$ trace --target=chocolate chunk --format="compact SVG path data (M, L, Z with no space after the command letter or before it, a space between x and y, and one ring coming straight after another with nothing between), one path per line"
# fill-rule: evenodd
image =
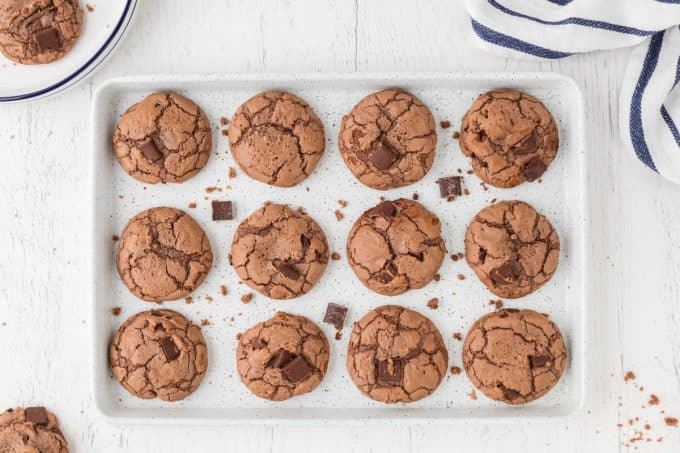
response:
M532 131L532 133L519 143L515 145L514 150L515 154L519 155L523 155L528 154L535 152L539 145L538 141L538 137L535 131Z
M32 35L34 39L39 51L44 52L58 50L61 46L61 37L57 29L50 27L37 32Z
M282 370L284 374L288 380L294 383L299 382L307 378L313 371L311 367L304 358L302 355L296 357L285 365Z
M163 155L158 148L153 140L150 140L141 145L140 149L142 153L149 161L153 162L157 161L163 157Z
M402 385L404 363L399 359L390 359L378 362L376 379L380 384L393 386L394 385Z
M323 320L326 323L334 325L337 330L341 330L343 327L348 308L334 303L329 303Z
M168 361L172 361L176 359L180 355L180 351L175 344L173 340L169 337L165 337L160 340L160 347L165 356Z
M273 368L282 368L292 360L294 356L284 349L279 349L272 357L268 365Z
M487 254L487 250L483 248L480 248L478 253L478 257L480 262L480 264L484 264Z
M255 338L251 340L250 344L253 348L257 350L262 349L267 345L261 338Z
M506 400L511 401L512 401L518 398L521 394L517 391L513 389L503 387L502 389Z
M390 201L383 201L374 208L373 208L372 212L378 215L389 218L394 217L397 211L396 206Z
M399 157L399 155L387 144L383 140L377 144L377 145L369 157L369 160L374 166L383 171L385 171L392 167Z
M550 356L546 354L541 354L533 356L529 356L529 360L530 362L531 368L540 368L546 365L550 360Z
M300 274L296 268L292 264L283 262L275 262L274 267L282 274L287 278L291 280L299 280Z
M540 158L534 157L522 166L522 171L525 177L529 181L533 181L537 179L546 171L547 167Z
M42 426L46 426L48 423L48 415L47 410L43 407L27 407L25 410L26 421L35 425Z
M446 120L442 120L441 122L440 120L440 126L445 129L449 128L451 125L450 121Z
M519 276L522 269L520 263L516 261L512 260L508 260L500 266L494 269L490 273L490 277L496 286L509 284L517 280Z
M440 190L440 196L444 198L460 196L462 194L461 183L462 177L458 176L447 177L441 178L436 181L438 183Z
M213 221L226 220L232 220L233 216L232 201L224 201L212 200L212 217Z

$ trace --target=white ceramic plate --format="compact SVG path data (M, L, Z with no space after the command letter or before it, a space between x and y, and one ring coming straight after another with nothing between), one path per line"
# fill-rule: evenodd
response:
M343 421L349 423L423 422L428 423L470 419L559 417L575 413L584 402L585 286L584 212L583 199L584 166L582 107L580 91L572 80L556 74L374 74L191 76L147 76L110 81L96 92L92 113L93 159L93 291L94 399L101 413L119 422L208 422L227 423ZM378 296L361 285L346 261L345 240L354 221L365 210L378 203L380 196L409 198L417 191L421 203L440 217L448 253L464 251L464 230L476 212L493 200L524 199L549 218L561 236L561 262L555 275L542 289L526 297L505 303L509 307L529 308L546 313L562 328L570 353L570 366L556 387L544 397L522 407L493 402L478 391L476 401L467 395L474 388L465 374L448 376L431 396L411 404L384 405L367 398L351 383L344 364L351 324L377 305L393 303L413 308L431 318L444 335L452 365L461 366L461 342L451 337L454 332L465 333L477 318L492 310L488 300L497 298L487 290L463 260L446 259L440 271L441 280L397 297ZM120 323L133 314L157 306L134 297L122 283L115 268L113 235L119 235L128 220L142 210L163 204L187 210L205 229L213 246L214 264L204 284L192 294L193 303L165 302L162 307L179 311L197 323L206 317L211 323L202 329L208 345L209 369L200 389L184 400L174 403L134 398L112 378L107 360L108 342ZM437 154L432 169L421 181L408 187L382 192L361 185L344 165L336 145L342 115L367 94L389 86L400 86L417 95L432 110L437 121L450 120L451 129L438 128ZM470 166L453 137L467 108L480 93L499 86L522 89L540 98L554 115L560 132L560 151L540 183L527 183L512 189L483 188L477 176L464 174ZM287 189L271 187L250 179L241 170L233 181L227 178L228 166L236 167L229 152L226 138L219 133L219 117L230 117L242 102L266 89L287 89L308 101L325 124L327 148L314 173L300 185ZM320 281L307 295L288 301L274 301L258 294L245 306L239 297L250 290L241 283L227 261L231 240L238 223L266 201L304 207L326 232L331 251L340 252L342 260L330 262ZM175 90L195 100L206 111L214 130L214 153L200 174L182 184L148 185L133 179L122 170L111 149L111 135L120 115L130 106L155 90ZM330 340L331 356L328 372L320 387L310 393L277 404L254 397L241 382L235 368L236 335L279 310L302 314L317 322ZM469 193L450 203L440 197L436 179L457 173L461 167ZM349 306L343 338L336 342L333 328L321 321L328 301ZM214 198L234 201L235 221L212 222L210 203ZM339 198L349 202L342 222L335 219ZM438 310L427 309L426 302L435 296L441 300ZM231 293L226 297L220 294L220 285L226 285ZM121 317L111 315L112 307L122 307ZM207 193L207 187L218 187L223 191ZM187 209L195 201L198 208Z
M72 49L61 59L52 63L43 65L23 65L15 63L0 54L0 104L35 100L55 95L77 84L93 73L111 54L126 33L137 7L137 0L117 0L91 1L95 11L89 12L86 7L86 0L79 1L84 13L83 29L80 37Z

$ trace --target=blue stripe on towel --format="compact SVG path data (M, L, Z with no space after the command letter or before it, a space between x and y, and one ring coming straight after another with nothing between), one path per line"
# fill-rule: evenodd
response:
M659 32L652 37L643 64L641 73L633 93L630 110L629 126L632 144L639 159L654 171L658 172L650 153L644 135L644 131L642 127L641 108L642 99L645 90L657 65L663 39L664 32Z
M664 105L662 105L660 111L662 117L666 123L674 139L680 148L680 132L674 122Z
M563 6L568 4L572 2L574 0L548 0L549 2Z
M514 50L543 58L554 59L563 58L572 55L571 53L562 52L549 49L538 46L498 32L485 26L471 18L472 27L476 34L485 41Z
M680 4L680 0L655 0L655 1L663 3L678 4Z
M526 19L539 23L547 25L576 25L602 29L619 33L630 34L638 36L648 36L654 34L656 31L643 30L632 27L593 20L576 17L571 17L558 21L547 21L539 18L526 15L510 9L500 4L495 0L488 0L489 4L499 10L509 15Z

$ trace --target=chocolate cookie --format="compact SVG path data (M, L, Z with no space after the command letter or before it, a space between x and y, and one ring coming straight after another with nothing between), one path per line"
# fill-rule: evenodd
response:
M387 403L403 402L407 403L421 399L433 393L447 373L448 353L440 332L428 318L414 311L396 305L385 305L372 310L354 325L348 347L347 366L350 377L358 388L365 394L375 400Z
M547 219L528 204L520 201L504 201L484 208L474 218L467 229L465 239L466 258L468 263L488 289L498 296L505 298L518 298L532 293L548 281L556 271L559 259L560 241L556 231Z
M178 299L188 295L204 281L212 265L213 257L209 240L203 229L188 214L181 210L167 207L158 207L143 211L129 221L120 237L116 258L118 271L123 281L133 294L146 301L159 302Z
M365 286L379 294L392 296L402 294L408 290L424 287L436 276L446 254L445 244L441 236L441 224L437 217L417 202L405 199L400 199L393 201L385 201L363 213L355 223L349 234L347 242L347 256L352 269Z
M257 324L241 335L237 350L237 367L241 380L255 395L269 400L280 401L312 391L318 386L326 374L329 358L329 344L324 334L315 323L305 317L281 312L277 312L273 318Z
M59 427L59 422L56 416L42 407L18 407L14 409L8 409L0 415L0 452L6 453L15 452L64 453L70 452L67 443Z
M559 380L567 365L567 353L563 337L557 326L544 315L531 310L504 309L486 315L475 322L466 337L463 349L463 363L466 371L475 386L491 399L511 404L520 404L532 401L546 394Z
M210 124L204 112L191 100L172 92L159 92L150 95L140 102L129 108L122 116L113 134L113 148L122 168L134 178L143 182L153 184L160 182L180 183L189 179L198 173L207 163L212 147L212 134Z
M245 173L254 179L272 185L282 187L290 187L299 183L312 173L322 155L325 148L325 138L323 125L313 110L305 101L290 93L271 91L261 93L250 99L240 106L231 120L228 131L228 137L234 159Z
M46 64L62 58L74 45L81 33L83 13L77 0L0 0L0 51L8 58L20 64Z
M420 180L430 169L433 163L437 140L434 119L430 111L419 99L407 92L397 89L388 89L368 96L356 105L349 114L343 117L339 138L339 145L342 157L353 174L364 184L375 189L383 190L405 186Z
M465 155L472 158L472 166L478 176L484 181L497 187L508 188L516 186L526 181L533 181L541 177L555 157L558 149L558 134L556 125L552 116L539 100L525 93L512 90L495 90L482 95L476 99L464 117L461 126L459 141L462 150Z
M244 283L261 294L276 299L288 299L297 297L308 292L316 283L324 272L329 258L327 241L324 233L316 222L301 209L294 211L286 205L268 204L253 213L240 224L233 239L230 257L230 263Z
M112 338L109 349L109 360L112 372L125 389L135 396L145 399L159 398L165 401L177 401L185 398L197 389L206 373L208 361L206 344L200 328L179 313L171 310L164 309L140 312L124 322Z

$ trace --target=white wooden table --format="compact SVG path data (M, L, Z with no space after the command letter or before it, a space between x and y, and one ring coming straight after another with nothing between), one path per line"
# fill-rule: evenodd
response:
M594 452L625 451L636 426L655 441L633 443L641 451L680 451L680 429L665 426L664 415L680 416L680 188L662 180L639 164L618 138L617 98L628 51L607 52L543 63L508 60L484 54L474 47L462 0L409 1L405 0L192 0L144 0L132 31L117 53L94 79L58 98L38 103L0 107L0 152L3 169L0 180L0 408L41 402L59 414L73 452L291 451L331 451L354 452L439 451L456 452L515 451ZM561 71L577 80L587 100L587 152L591 153L587 192L592 238L592 250L589 324L588 381L589 395L584 412L569 419L536 423L463 421L446 428L386 426L380 430L342 426L317 428L274 426L209 427L153 426L113 426L97 418L90 393L90 300L83 280L90 258L81 233L91 227L86 219L89 157L88 118L93 87L113 76L128 74L203 72L423 71L508 71ZM661 405L649 407L647 403L650 392L659 396ZM630 368L638 379L624 384L623 374ZM640 417L632 428L628 418Z

